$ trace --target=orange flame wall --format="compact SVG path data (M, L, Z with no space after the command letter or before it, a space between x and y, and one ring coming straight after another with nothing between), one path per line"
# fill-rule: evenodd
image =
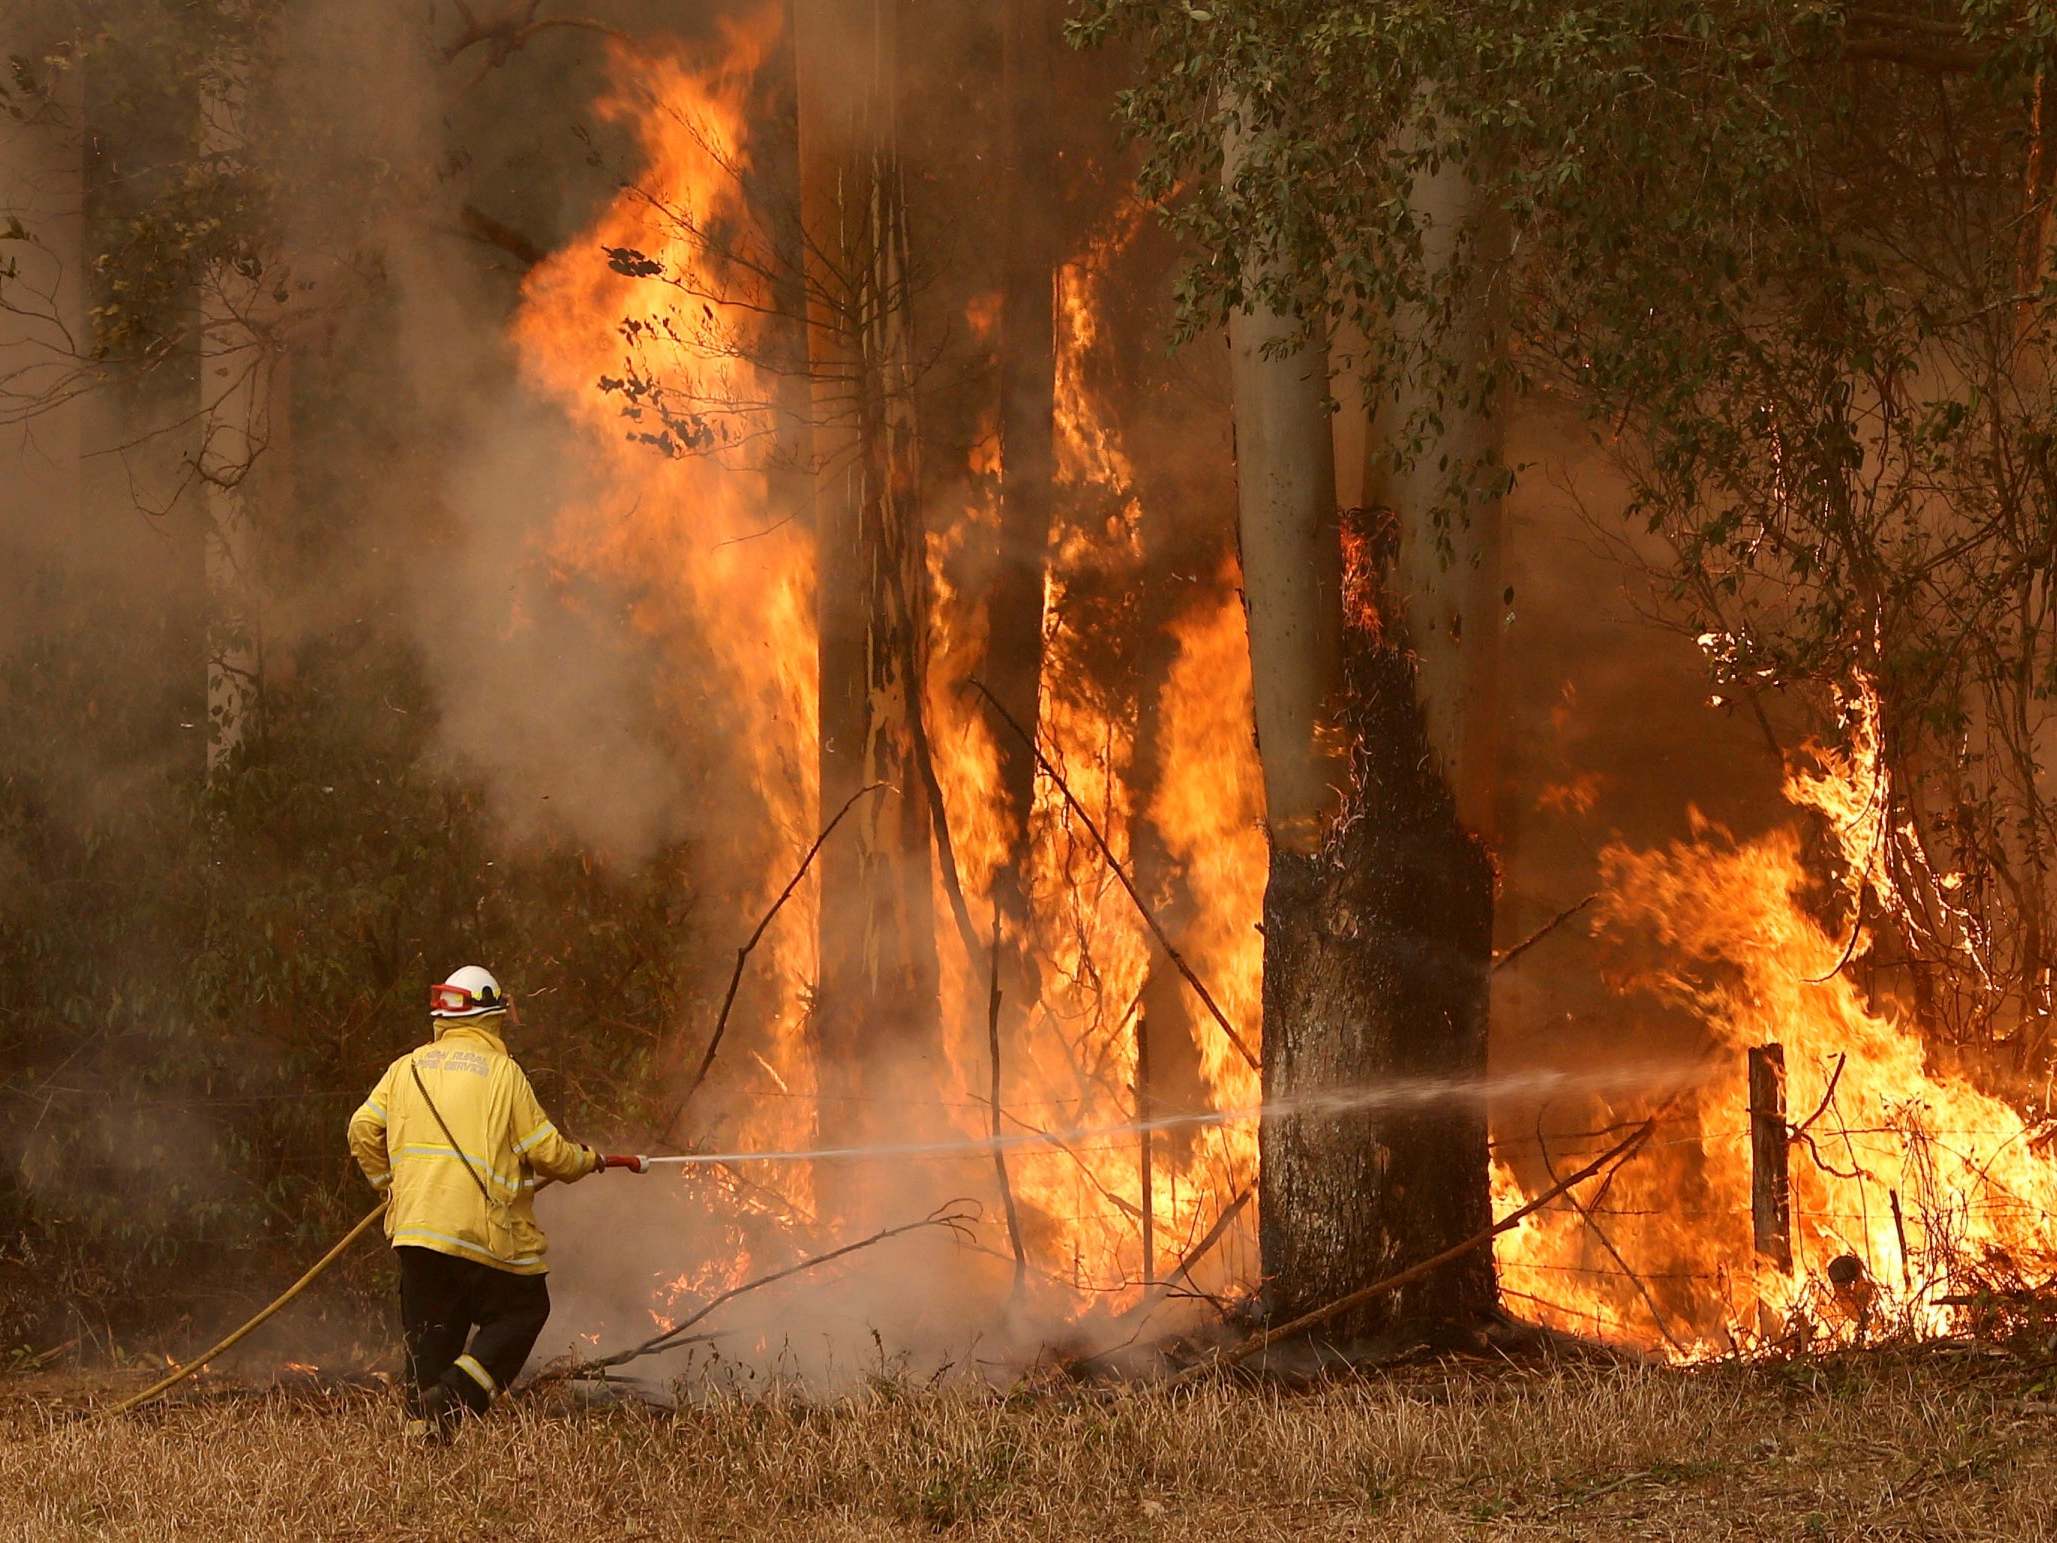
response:
M723 899L739 918L767 905L816 831L814 553L805 509L780 508L752 415L777 392L758 366L767 293L698 234L750 220L737 173L749 160L747 90L769 35L738 30L718 68L616 52L617 87L599 111L640 133L646 168L585 233L529 276L513 332L527 378L584 428L591 493L561 515L549 557L568 576L598 576L633 593L636 625L669 645L678 668L653 686L720 751L710 779L734 817L724 822L739 880ZM1041 733L1047 750L1124 862L1140 819L1156 823L1192 894L1189 954L1254 1041L1258 1033L1263 842L1241 609L1231 582L1177 623L1177 659L1161 701L1139 702L1096 680L1094 648L1073 595L1140 580L1139 504L1121 433L1086 364L1101 343L1096 313L1097 256L1139 226L1135 210L1060 275L1056 423L1060 498L1048 559ZM1118 1125L1135 1115L1135 1017L1151 955L1148 935L1100 855L1046 780L1037 791L1029 841L1030 949L1041 965L1043 994L1004 1057L1003 1104L1017 1129ZM977 493L964 508L931 508L930 734L962 881L974 917L988 916L994 874L1013 838L999 809L993 726L957 687L978 667L986 635L982 597L951 591L948 556L957 545L995 540L997 512ZM1065 1314L1128 1301L1153 1265L1141 1258L1138 1149L1134 1137L1011 1153L1012 1177L1051 1302ZM781 916L751 972L773 983L732 1028L717 1074L723 1140L764 1147L804 1145L814 1124L805 991L814 973L814 896L804 890ZM984 959L970 960L938 894L948 1085L908 1090L927 1121L985 1135ZM1255 1128L1159 1151L1153 1208L1161 1271L1255 1172ZM1162 713L1173 771L1152 789L1133 786L1131 746L1138 712ZM1255 1079L1208 1027L1201 1068L1219 1105L1254 1102ZM796 1167L767 1181L803 1212L815 1198L806 1171ZM681 1031L697 1051L704 1025Z
M1930 1064L1917 1029L1867 999L1854 978L1865 951L1864 933L1828 932L1818 920L1824 886L1803 865L1801 836L1791 827L1745 842L1694 815L1691 838L1651 852L1613 846L1604 855L1600 927L1628 961L1614 985L1660 1012L1684 1012L1705 1029L1707 1059L1661 1107L1655 1141L1603 1191L1589 1221L1566 1209L1543 1213L1498 1240L1502 1279L1521 1307L1574 1332L1600 1331L1689 1359L1778 1340L1839 1339L1890 1330L1937 1334L1958 1326L1967 1281L1979 1272L2046 1270L2057 1247L2057 1168L2013 1106ZM1875 697L1860 689L1848 749L1820 750L1787 777L1787 798L1827 818L1849 868L1845 882L1828 887L1851 901L1866 887L1890 904L1876 861L1878 824L1887 805ZM1786 1057L1793 1265L1790 1273L1756 1256L1752 1240L1750 1120L1745 1051L1778 1041ZM1556 1154L1560 1173L1619 1134L1578 1132ZM1496 1210L1519 1204L1525 1189L1507 1162L1495 1164ZM1648 1111L1641 1105L1607 1112L1631 1120Z

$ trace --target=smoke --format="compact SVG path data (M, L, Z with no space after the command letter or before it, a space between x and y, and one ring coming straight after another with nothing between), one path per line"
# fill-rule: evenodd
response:
M676 462L650 518L667 534L626 563L574 550L567 514L626 518L591 421L526 374L509 335L536 252L565 253L563 272L606 271L591 223L641 165L634 121L592 110L608 88L607 50L590 32L548 31L500 58L488 44L445 59L462 18L409 0L296 0L279 9L278 76L245 105L272 180L288 364L277 377L262 564L264 667L286 693L300 664L361 633L404 654L419 671L433 773L483 787L509 851L570 843L628 861L692 842L725 908L691 945L720 967L812 835L811 760L766 740L806 741L793 702L740 702L725 660L774 645L806 607L765 580L794 515L753 472L734 473L735 507L704 496L704 463ZM1621 490L1565 423L1536 407L1517 423L1508 461L1533 466L1511 506L1499 942L1506 947L1598 885L1600 849L1613 837L1646 847L1681 832L1691 804L1745 831L1775 802L1775 765L1744 718L1705 712L1691 646L1641 620L1615 556L1592 549L1587 519L1608 527ZM986 1110L940 1107L939 1088L984 1085L978 968L945 932L942 1062L872 1056L862 1083L881 1099L864 1124L920 1135L851 1152L843 1176L807 1173L822 1151L751 1136L794 1128L820 1088L763 1031L802 998L818 961L794 909L752 963L723 1063L742 1072L693 1111L697 1132L734 1150L696 1160L715 1172L690 1185L606 1178L542 1199L558 1262L554 1341L640 1331L683 1273L682 1305L874 1223L903 1221L963 1195L984 1200L981 1245L1002 1250L990 1141L928 1132L983 1126ZM1159 631L1233 602L1231 440L1217 357L1200 348L1168 360L1156 345L1170 255L1148 234L1114 244L1105 303L1121 334L1095 363L1128 411L1127 446L1157 568L1080 579L1077 601L1104 628L1064 661L1121 674L1149 719L1166 662L1123 655L1141 612ZM972 638L999 541L968 513L990 480L981 342L969 326L998 284L991 205L958 207L975 169L1000 163L995 127L972 99L995 68L978 7L944 7L930 36L905 40L906 142L943 159L907 168L925 273L924 488ZM5 447L0 568L16 576L0 609L0 652L160 601L168 527L140 511L179 484L179 458L118 456L79 410L37 418ZM1701 1042L1692 1026L1634 1014L1603 984L1603 960L1577 921L1497 977L1493 1076L1482 1086L1350 1091L1329 1114L1424 1100L1488 1098L1501 1129L1518 1140L1540 1114L1641 1098ZM834 1273L738 1300L714 1349L742 1365L857 1370L873 1335L941 1362L961 1355L1007 1293L1012 1261L925 1235L884 1246ZM1063 1103L1130 1098L1115 1072L1010 1103L1074 1147L1207 1131L1266 1111L1189 1114L1208 1091L1197 1043L1208 1034L1159 978L1145 1016L1170 1116L1071 1123ZM40 773L41 817L82 833L198 763L203 727L174 728L132 743L84 732L51 748ZM0 144L0 184L34 194L21 213L45 241L21 260L52 287L80 237L74 133L14 131ZM1107 1272L1050 1249L1070 1221L1055 1200L1027 1217L1043 1278L977 1354L1026 1354ZM114 635L80 715L107 689L189 702L199 697L200 657ZM1114 205L1125 163L1104 143L1072 157L1033 210L1075 250L1089 211ZM682 25L675 4L597 0L582 9L628 34L655 39ZM717 557L742 598L723 608L688 601L680 573ZM200 1113L158 1129L156 1146L213 1151L215 1138ZM1073 508L1077 542L1123 522L1123 490L1103 490L1108 508ZM0 908L18 907L22 859L13 830L0 835ZM31 1186L73 1203L47 1161L16 1157ZM650 1028L698 1047L712 1013ZM76 273L59 289L62 317L85 335ZM172 620L196 635L205 595L191 587ZM1049 1138L1011 1133L1005 1154L1048 1153ZM1080 1213L1107 1203L1080 1177L1069 1204ZM1173 1065L1165 1025L1190 1030ZM412 1024L356 1030L393 1041Z

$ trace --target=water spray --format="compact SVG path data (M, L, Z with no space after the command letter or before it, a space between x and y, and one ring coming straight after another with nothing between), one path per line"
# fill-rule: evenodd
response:
M1096 1140L1293 1117L1318 1118L1457 1102L1480 1102L1509 1095L1659 1091L1668 1094L1704 1077L1711 1066L1705 1058L1644 1062L1582 1072L1539 1070L1482 1078L1401 1078L1353 1089L1335 1090L1225 1109L1181 1113L1119 1123L1007 1135L828 1147L607 1157L606 1165L641 1173L660 1167L730 1166L774 1162L820 1162L917 1157L976 1156L1042 1146L1076 1146Z

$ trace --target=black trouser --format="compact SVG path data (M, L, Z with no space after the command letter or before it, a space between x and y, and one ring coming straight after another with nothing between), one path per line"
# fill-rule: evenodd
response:
M407 1403L410 1417L422 1414L422 1398L440 1382L474 1412L483 1412L520 1371L548 1319L550 1304L545 1275L518 1275L425 1248L402 1246L394 1248L399 1263L401 1308L408 1363Z

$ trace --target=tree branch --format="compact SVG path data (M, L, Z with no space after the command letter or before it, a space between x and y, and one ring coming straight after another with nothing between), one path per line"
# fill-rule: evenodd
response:
M548 254L520 232L494 218L470 203L465 203L459 209L459 227L463 233L479 241L497 248L516 258L526 267L534 267L544 260Z
M968 1226L977 1219L977 1212L956 1209L967 1202L953 1201L922 1219L885 1229L822 1254L811 1256L791 1265L723 1291L673 1327L633 1347L592 1361L582 1361L544 1377L572 1377L622 1364L684 1343L690 1330L720 1308L738 1297L822 1266L895 1237L933 1227L945 1228L961 1237L968 1237Z
M1236 1050L1253 1069L1260 1069L1261 1063L1201 981L1174 946L1142 898L1091 817L1071 791L1067 783L1044 754L1034 735L1024 728L981 680L973 677L965 684L978 691L1013 732L1027 744L1044 774L1050 777L1070 810L1081 820L1112 872L1171 962L1198 996Z
M823 845L860 798L886 785L876 781L855 791L818 835L803 857L796 871L739 950L715 1027L693 1079L660 1128L660 1133L668 1139L690 1100L707 1078L726 1029L747 959L758 944L771 923L802 881Z
M1686 1348L1673 1333L1645 1282L1628 1264L1588 1207L1572 1191L1566 1190L1566 1198L1589 1230L1635 1287L1663 1338L1682 1356L1686 1354ZM1539 1107L1535 1131L1538 1147L1548 1176L1554 1182L1558 1177L1543 1128L1544 1110Z
M1496 972L1530 949L1560 926L1592 905L1598 898L1598 893L1587 896L1572 906L1564 910L1516 944L1492 960L1490 969Z

